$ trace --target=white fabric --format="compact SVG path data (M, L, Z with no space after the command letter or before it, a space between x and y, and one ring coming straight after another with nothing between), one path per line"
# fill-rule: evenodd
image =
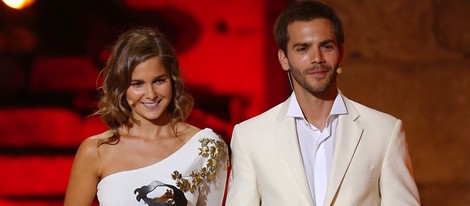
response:
M309 185L309 187L312 198L316 205L324 205L324 201L327 189L329 175L333 158L334 146L336 135L336 128L338 120L338 115L347 114L346 107L339 93L334 101L332 109L328 118L324 129L320 130L306 120L296 98L293 92L291 96L292 101L290 103L286 116L295 118L298 137L305 172Z
M416 206L420 205L419 194L413 178L413 172L407 147L405 134L401 120L389 115L370 108L348 99L341 95L349 114L339 115L336 135L335 148L324 206L362 205L369 206L394 206L399 205ZM282 103L255 117L235 125L231 140L232 161L226 206L271 206L284 205L307 206L314 205L310 194L296 131L296 125L295 118L286 116L291 97Z
M214 133L211 129L206 128L196 134L184 145L170 156L158 162L148 166L137 169L115 173L105 177L100 181L97 187L97 196L101 206L142 206L146 205L142 200L138 202L134 193L135 190L148 185L155 181L159 181L163 183L176 186L176 182L172 179L171 174L176 170L180 172L183 176L191 182L192 179L190 175L192 171L196 172L206 165L208 159L200 155L198 150L201 146L199 139L204 138L208 138L222 141L219 136ZM208 183L208 187L204 186L194 193L186 192L185 195L188 202L188 206L201 205L221 205L223 197L227 172L223 167L224 162L219 160L220 166L217 175L217 181ZM146 196L152 198L162 196L168 188L164 187L158 187ZM206 195L202 194L209 193Z

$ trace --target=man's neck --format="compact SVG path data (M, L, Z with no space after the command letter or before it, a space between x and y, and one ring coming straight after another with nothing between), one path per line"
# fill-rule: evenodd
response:
M335 99L338 93L336 86L334 89L330 89L327 93L320 95L314 95L304 90L302 91L294 91L298 102L301 109L304 115L308 122L316 127L321 130L326 126L326 122L328 117L330 113Z

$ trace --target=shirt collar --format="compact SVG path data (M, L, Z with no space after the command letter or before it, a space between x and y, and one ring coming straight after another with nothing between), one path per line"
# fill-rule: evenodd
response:
M292 92L290 99L289 107L286 116L291 117L305 118L299 104L297 100L294 92ZM331 110L329 116L346 114L348 113L343 99L339 91L333 103L332 109Z

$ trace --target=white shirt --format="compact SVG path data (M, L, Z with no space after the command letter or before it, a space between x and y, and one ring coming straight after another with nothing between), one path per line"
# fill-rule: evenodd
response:
M326 122L326 126L322 131L311 124L305 118L294 93L292 93L289 108L286 115L290 117L295 117L297 129L298 138L305 171L312 199L315 203L315 205L320 206L324 205L329 175L333 159L334 145L336 134L336 128L338 121L338 115L347 114L347 109L339 92L335 99L328 118Z

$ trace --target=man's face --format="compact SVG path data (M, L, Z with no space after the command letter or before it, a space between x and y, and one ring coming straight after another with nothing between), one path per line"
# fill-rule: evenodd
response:
M322 18L309 21L297 21L290 24L287 29L288 33L287 56L281 51L278 52L279 60L284 70L291 71L294 81L294 90L304 90L316 96L325 94L332 90L336 90L336 86L332 87L335 83L337 74L336 69L341 62L343 53L342 48L337 42L334 32L332 23L329 20Z

